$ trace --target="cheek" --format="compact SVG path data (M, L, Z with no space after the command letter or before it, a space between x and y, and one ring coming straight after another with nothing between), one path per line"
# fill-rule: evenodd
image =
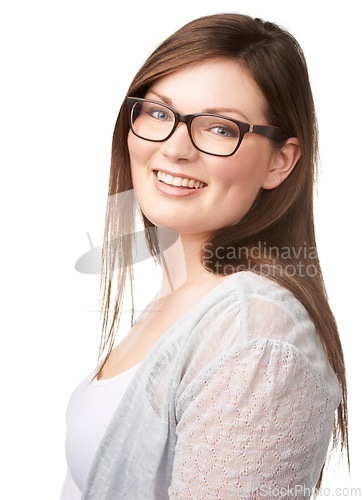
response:
M144 152L144 148L140 142L141 140L138 138L130 131L128 135L128 147L130 158L131 165L136 165L141 162L144 156L145 156ZM146 141L141 141L144 142Z
M225 162L219 164L218 168L213 169L218 190L216 196L219 208L232 224L238 222L250 209L259 193L266 175L269 169L271 158L269 149L262 144L250 144L251 140L236 156L228 158Z
M147 171L147 166L151 157L153 156L155 148L155 144L141 139L137 137L131 132L129 132L128 139L128 147L130 159L131 173L132 179L134 186L140 181L139 177L145 175Z
M130 169L134 193L137 200L144 215L152 222L152 213L150 213L150 206L152 209L154 203L152 190L150 190L150 183L153 183L152 172L148 167L150 158L151 159L155 151L155 143L143 140L137 137L130 131L128 137L128 147L130 159Z
M237 186L244 189L251 188L253 191L253 187L258 191L264 179L269 167L269 162L270 158L267 152L262 152L255 147L249 147L246 144L244 149L239 151L239 154L229 158L224 165L219 165L219 168L214 170L215 174L218 178L219 182L225 186L235 187Z

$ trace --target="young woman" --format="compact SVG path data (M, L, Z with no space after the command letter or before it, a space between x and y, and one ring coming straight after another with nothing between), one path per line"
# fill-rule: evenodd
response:
M67 457L69 469L62 498L107 499L207 499L278 498L287 487L299 498L309 498L320 480L330 440L347 448L346 381L342 350L335 321L327 301L315 243L312 200L317 152L316 120L306 64L300 47L292 35L271 23L236 14L220 14L194 20L172 35L154 51L133 79L115 126L104 246L103 299L104 320L100 363L96 371L85 379L72 395L67 414ZM135 205L139 205L147 233L150 250L163 267L164 279L160 292L116 347L114 341L118 326L127 274L132 277L133 250L132 238L119 235L132 233Z

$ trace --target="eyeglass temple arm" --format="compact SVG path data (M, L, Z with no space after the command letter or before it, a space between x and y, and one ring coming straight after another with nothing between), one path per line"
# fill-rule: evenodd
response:
M265 136L269 138L278 140L287 139L288 135L281 129L277 127L271 126L267 126L257 125L255 126L250 124L248 132L253 133L254 133Z

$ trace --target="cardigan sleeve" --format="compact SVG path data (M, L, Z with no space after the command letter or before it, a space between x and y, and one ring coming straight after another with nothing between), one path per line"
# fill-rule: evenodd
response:
M176 431L177 439L169 497L183 499L219 499L282 498L288 492L294 498L310 498L324 462L333 428L335 405L318 373L303 354L292 344L278 340L264 339L250 341L242 345L236 346L209 363L185 389L178 399L175 408L177 424Z

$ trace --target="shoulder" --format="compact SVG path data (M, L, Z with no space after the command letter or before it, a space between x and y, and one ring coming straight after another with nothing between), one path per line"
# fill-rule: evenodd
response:
M249 271L245 271L229 276L218 286L214 297L210 297L209 310L211 317L217 314L225 319L225 321L230 321L230 315L237 316L245 340L262 337L271 338L275 333L280 340L294 342L293 330L296 335L295 327L302 329L305 335L307 331L312 336L318 336L313 323L307 311L300 301L288 290L270 278ZM281 339L277 332L283 325L283 334Z
M271 333L276 334L275 329L279 329L282 324L285 328L283 339L294 343L295 339L292 334L292 328L298 327L298 330L302 329L305 335L307 331L312 336L318 336L313 323L306 309L303 305L291 292L281 285L270 278L258 275L251 272L245 272L235 276L235 286L238 292L237 299L239 303L239 307L245 310L245 320L249 326L253 325L254 334L260 334L262 330L270 337ZM249 339L252 332L249 329ZM288 338L284 337L289 332Z
M300 302L291 292L269 277L260 275L250 271L243 271L228 276L214 289L217 300L215 303L228 298L235 300L241 306L245 305L245 301L251 300L257 298L264 301L278 305L282 308L289 311L291 315L304 317L306 313L305 309Z
M325 378L333 377L320 337L307 311L300 301L289 291L271 279L248 271L244 271L230 276L221 283L200 310L195 332L199 349L206 349L206 345L225 352L238 346L252 345L256 342L267 347L267 352L272 346L279 350L282 343L285 348L289 346L292 350L315 370Z
M242 335L241 342L249 342L255 340L264 340L282 342L293 345L313 363L318 363L324 351L318 332L305 307L290 291L271 279L251 272L243 272L233 275L229 284L234 290L234 306L239 312L242 329Z
M278 283L267 276L263 276L250 271L244 271L230 276L230 284L235 290L240 302L245 304L245 301L257 301L272 304L284 310L297 319L305 317L307 313L305 309L298 299L288 290Z

